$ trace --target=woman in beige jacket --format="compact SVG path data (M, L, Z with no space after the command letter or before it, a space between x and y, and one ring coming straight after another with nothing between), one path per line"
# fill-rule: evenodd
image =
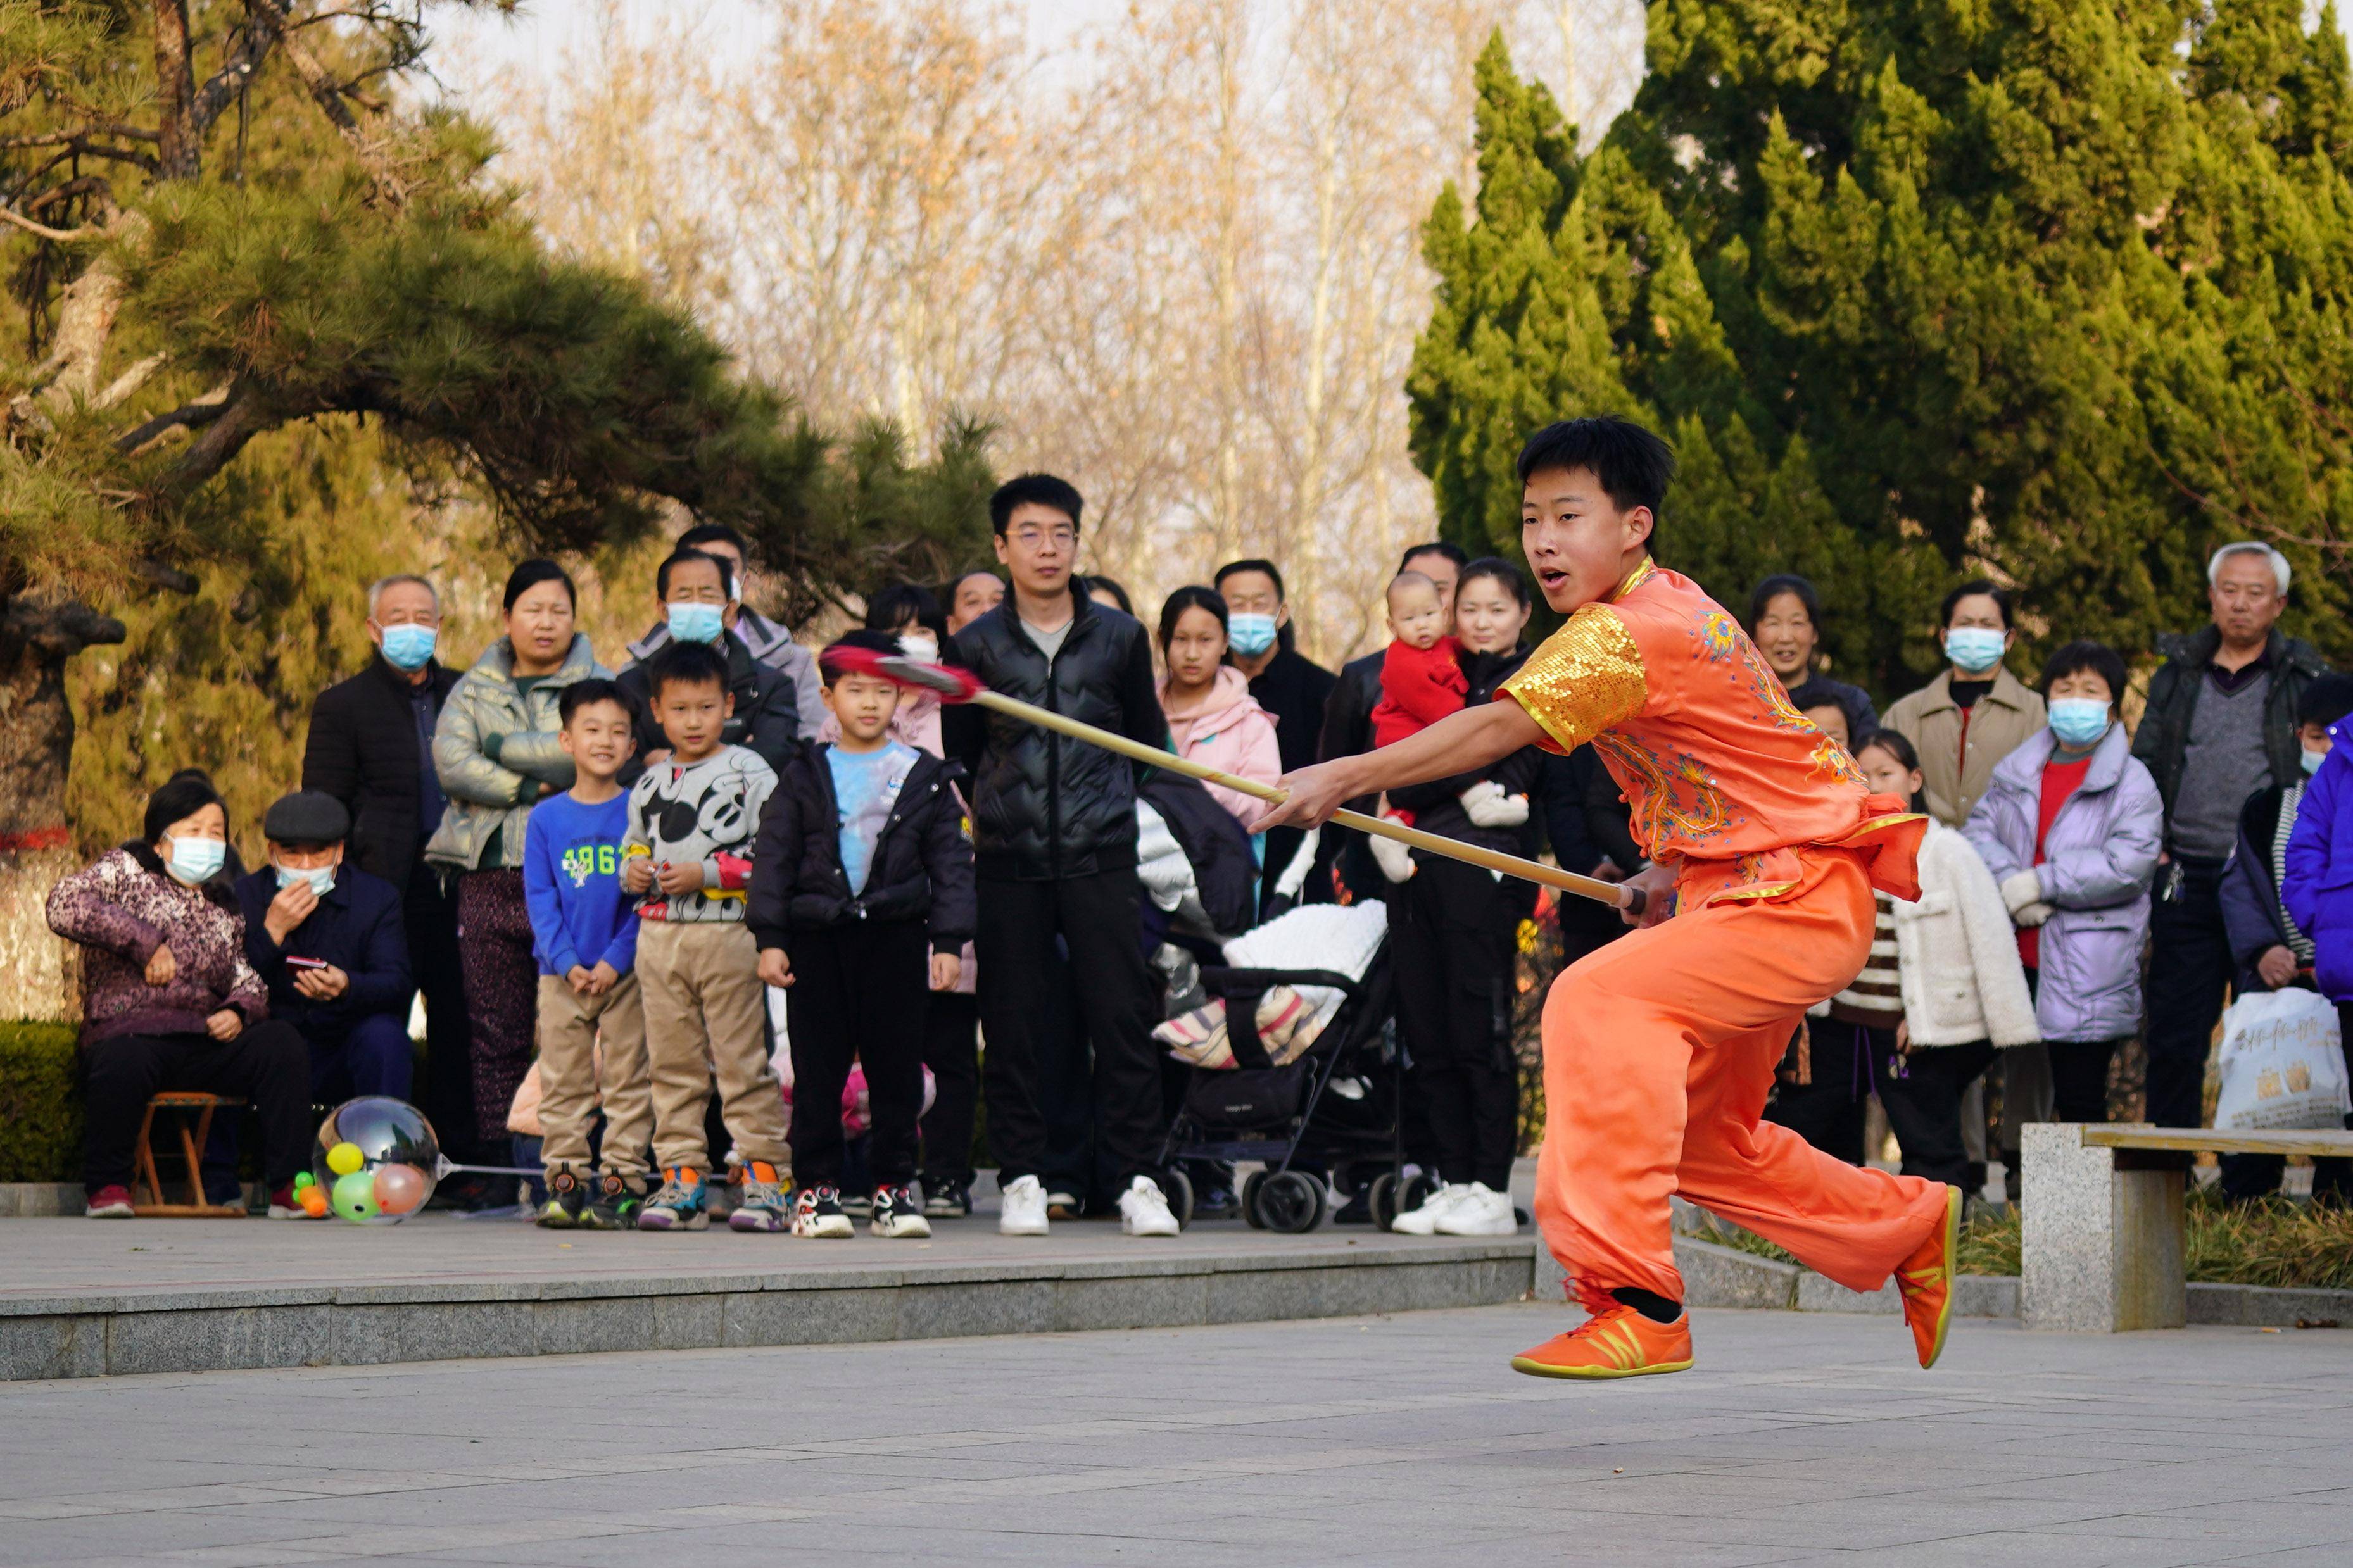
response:
M1994 766L2046 723L2042 698L2010 674L2002 663L2015 637L2010 595L1987 580L1964 584L1947 595L1943 605L1941 637L1949 667L1926 687L1894 702L1882 718L1880 726L1905 735L1918 752L1927 812L1947 827L1960 828L1989 784Z

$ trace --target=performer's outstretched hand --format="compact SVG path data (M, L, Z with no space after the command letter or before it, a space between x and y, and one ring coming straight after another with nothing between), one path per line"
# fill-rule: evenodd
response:
M1282 776L1277 785L1288 793L1285 801L1270 806L1249 830L1254 834L1286 826L1304 828L1321 826L1354 795L1360 792L1351 787L1347 774L1352 757L1310 766Z
M1674 892L1677 878L1672 868L1653 865L1626 879L1626 885L1640 889L1645 896L1640 915L1621 910L1621 919L1630 925L1645 929L1672 917L1677 909Z

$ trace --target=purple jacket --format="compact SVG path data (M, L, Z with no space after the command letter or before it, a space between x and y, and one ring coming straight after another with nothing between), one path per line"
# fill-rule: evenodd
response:
M2163 818L2162 802L2147 767L2129 754L2129 739L2119 722L2101 740L2081 788L2061 808L2044 842L2044 863L2037 868L2042 900L2055 910L2040 930L2037 1020L2045 1041L2103 1041L2132 1036L2141 1020L2140 954L2149 922L2150 889L2159 852ZM1963 830L1999 883L2032 864L2043 770L2056 742L2046 726L2000 762Z
M136 841L108 852L54 887L46 904L51 931L83 947L84 1045L119 1035L203 1033L208 1016L227 1006L238 1010L248 1025L267 1017L266 989L244 954L242 914L226 875L197 889L172 879L151 846ZM146 984L144 968L156 948L169 942L177 968L172 982L159 988Z
M2329 730L2334 745L2306 791L2287 847L2280 900L2315 945L2315 980L2320 991L2333 1001L2353 1000L2353 721L2342 721Z

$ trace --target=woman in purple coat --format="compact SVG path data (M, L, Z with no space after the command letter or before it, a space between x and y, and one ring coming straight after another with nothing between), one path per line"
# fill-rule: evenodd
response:
M2117 1045L2135 1035L2141 1020L2140 954L2149 923L2150 892L2161 844L2162 805L2152 775L2129 752L2129 740L2114 710L2126 676L2121 658L2101 644L2079 640L2060 648L2046 666L2041 683L2050 721L1998 764L1964 831L1996 879L2011 912L2050 1061L2057 1116L2063 1121L2105 1121L2108 1069Z

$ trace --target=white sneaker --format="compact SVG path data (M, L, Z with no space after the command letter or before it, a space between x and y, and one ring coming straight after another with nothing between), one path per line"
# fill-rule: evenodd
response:
M1134 1236L1177 1236L1180 1227L1157 1184L1151 1177L1137 1175L1118 1200L1124 1233Z
M1447 1184L1438 1189L1417 1209L1398 1215L1388 1228L1395 1233L1422 1236L1434 1235L1438 1225L1468 1193L1469 1187L1459 1184Z
M1046 1194L1041 1184L1035 1176L1022 1176L1001 1189L1000 1234L1020 1236L1045 1236L1049 1231Z
M1458 1190L1461 1194L1456 1203L1435 1221L1435 1233L1462 1237L1508 1236L1517 1233L1517 1218L1508 1194L1496 1192L1481 1184L1475 1183Z

